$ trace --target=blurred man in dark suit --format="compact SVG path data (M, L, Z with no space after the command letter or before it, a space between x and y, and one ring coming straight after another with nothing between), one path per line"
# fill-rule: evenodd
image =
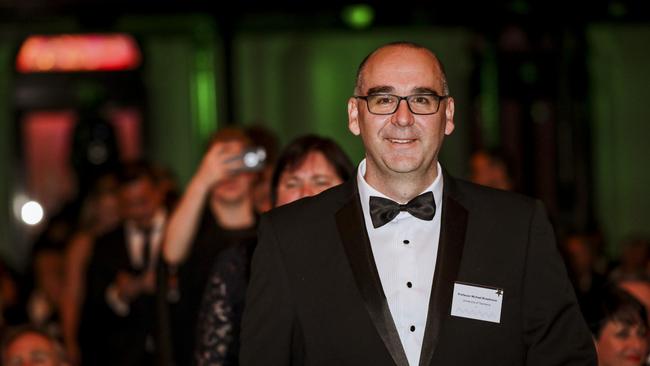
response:
M155 268L158 260L166 215L163 203L163 196L156 179L157 175L151 165L145 162L126 164L119 173L120 186L118 196L124 222L115 230L104 235L96 240L88 269L86 299L83 310L80 333L83 364L94 365L153 365L156 348L155 296L156 284Z

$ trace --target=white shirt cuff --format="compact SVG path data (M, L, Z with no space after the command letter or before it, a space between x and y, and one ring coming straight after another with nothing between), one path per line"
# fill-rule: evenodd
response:
M117 287L113 284L106 289L105 298L107 303L112 310L119 316L125 317L129 314L130 310L129 304L121 299L119 295Z

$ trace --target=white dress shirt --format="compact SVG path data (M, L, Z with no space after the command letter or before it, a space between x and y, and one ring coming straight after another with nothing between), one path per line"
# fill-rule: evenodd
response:
M135 268L142 268L143 260L143 250L145 237L143 231L137 228L135 224L127 221L124 226L126 239L127 251L131 265ZM152 220L152 225L150 235L149 259L148 266L145 270L151 270L155 268L160 251L166 218L166 213L163 209L157 212ZM129 304L120 298L115 284L111 284L107 289L105 294L105 298L109 306L117 315L126 316L129 314L130 310Z
M432 221L421 220L404 211L400 212L392 221L378 228L373 228L369 208L369 196L389 198L369 185L365 180L366 162L364 158L359 165L357 180L362 209L374 259L391 314L410 365L418 365L422 346L433 279L436 263L441 223L443 182L440 165L438 162L438 175L432 184L421 193L432 191L437 208Z
M144 232L140 229L132 222L126 222L125 226L127 242L127 249L131 265L135 268L140 268L143 263L143 250L145 237L144 236ZM166 215L165 211L161 210L155 214L151 224L149 255L148 269L154 268L157 262L159 252L163 234Z

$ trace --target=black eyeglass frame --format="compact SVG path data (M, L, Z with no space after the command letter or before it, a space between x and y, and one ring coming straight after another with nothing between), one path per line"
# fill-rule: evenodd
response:
M414 94L406 96L402 96L391 94L377 93L379 94L364 95L366 96L356 95L352 96L357 99L361 99L366 101L366 105L369 113L376 115L390 115L395 113L400 106L402 100L405 100L408 108L410 112L416 115L433 115L439 111L440 103L445 99L450 97L450 95L441 96L434 93L422 93ZM368 97L373 97L375 96L387 96L396 97L398 101L395 108L392 112L388 113L376 113L371 111L368 101ZM414 112L410 105L409 98L416 97L419 96L432 96L437 98L437 105L436 110L430 113L422 113Z

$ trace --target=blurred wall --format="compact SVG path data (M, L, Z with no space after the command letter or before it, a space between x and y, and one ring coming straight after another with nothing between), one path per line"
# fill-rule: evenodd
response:
M591 107L593 119L593 133L594 181L596 196L596 215L605 232L611 254L617 253L622 240L629 235L640 235L650 236L650 108L649 93L650 79L650 54L647 49L650 44L650 25L604 25L592 25L588 30L589 54L588 58L591 81Z
M468 154L473 147L470 126L480 113L483 123L480 131L487 143L497 145L506 141L499 126L508 116L497 99L502 97L499 75L513 76L517 70L499 69L500 54L493 51L476 54L472 44L480 31L465 27L376 27L371 30L354 30L343 27L231 27L219 23L210 15L184 14L180 15L125 15L99 31L118 31L133 34L141 45L144 63L140 71L144 86L143 107L144 155L171 168L183 186L194 172L204 150L204 143L214 130L225 124L264 125L277 132L283 144L301 134L316 133L336 139L356 163L364 156L361 141L347 130L347 99L352 95L356 70L361 59L376 46L389 41L411 40L432 48L446 66L451 92L456 101L455 132L445 141L440 160L451 173L462 177L466 171ZM580 49L571 57L588 60L590 79L589 91L592 120L589 124L594 170L582 175L591 176L596 198L596 215L608 239L611 253L616 253L618 244L625 235L635 233L650 234L647 223L650 216L650 177L644 160L650 155L646 141L650 127L646 120L650 103L645 100L650 73L645 72L650 56L645 49L650 39L650 25L600 25L587 27L587 55ZM28 34L90 31L73 18L55 17L47 20L0 25L0 177L0 251L5 257L14 258L25 251L28 239L23 228L17 227L11 201L21 187L13 96L14 57L20 43ZM572 87L562 84L574 80L561 74L550 85L564 90ZM481 78L481 94L478 106L471 78ZM547 145L555 148L558 160L564 160L562 140ZM553 63L553 57L566 55L566 51L553 48L547 56ZM515 138L523 144L537 146L523 135ZM497 43L488 37L488 51ZM541 170L536 159L530 170ZM583 185L580 179L566 184ZM513 97L522 97L516 89ZM566 214L575 216L575 210Z
M358 65L367 54L383 43L394 41L407 40L419 43L434 50L445 65L451 92L456 102L456 129L453 135L446 140L440 159L448 170L460 175L464 170L468 153L468 116L470 112L468 87L471 68L470 43L471 33L466 28L444 28L418 28L380 29L369 32L345 30L321 31L316 30L263 32L259 31L243 31L237 35L234 42L236 111L242 123L264 123L277 133L284 143L301 134L315 133L330 137L339 142L355 163L363 159L363 147L360 139L349 132L347 125L347 100L352 95Z
M11 253L8 253L8 248L12 242L11 225L13 222L12 193L14 172L13 171L13 138L13 125L11 109L11 84L10 71L13 67L14 53L13 44L0 41L0 178L0 211L0 254L4 258L11 257Z
M116 27L121 31L135 35L141 43L143 51L143 75L146 92L146 137L145 144L148 157L171 168L177 175L182 186L193 174L204 151L204 144L217 127L218 121L223 118L223 114L219 114L223 100L217 98L217 85L222 86L218 73L222 63L218 51L220 44L211 18L199 15L180 16L133 16L123 18Z
M143 156L168 167L176 174L182 186L192 175L203 153L205 141L216 128L222 116L221 100L216 93L222 80L218 80L221 63L216 50L221 44L216 35L214 20L209 16L185 14L177 16L123 16L110 26L99 29L88 29L70 17L51 17L27 23L0 23L0 177L0 237L0 254L12 265L19 268L25 267L31 244L47 222L31 227L19 222L12 207L15 196L24 190L20 137L12 81L15 77L14 65L17 52L23 40L31 34L45 34L99 32L125 32L134 35L138 41L143 55L143 64L140 71L146 95L142 96L141 108L143 136L142 147ZM75 75L71 88L82 88L84 76ZM75 108L74 102L70 105L54 106L50 108ZM54 213L46 212L45 220Z

